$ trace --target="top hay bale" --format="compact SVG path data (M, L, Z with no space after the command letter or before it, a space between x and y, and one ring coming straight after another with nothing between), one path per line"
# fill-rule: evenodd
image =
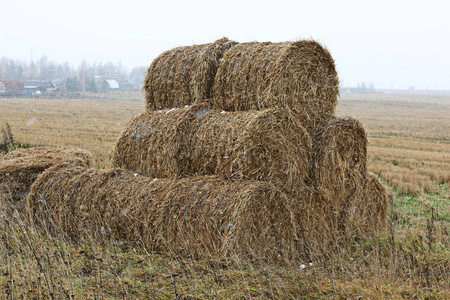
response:
M143 88L146 100L146 107L148 111L167 108L180 107L192 104L195 102L210 98L216 72L219 66L219 61L227 50L237 43L226 38L223 38L212 43L201 45L197 45L180 47L164 52L154 60L148 69Z
M302 40L295 42L271 43L267 42L263 43L255 42L239 44L229 50L222 59L215 80L213 88L213 103L216 108L232 111L239 110L263 109L276 107L289 109L302 120L307 127L315 128L317 123L324 123L333 115L337 102L337 98L339 91L339 82L333 58L327 50L315 41Z

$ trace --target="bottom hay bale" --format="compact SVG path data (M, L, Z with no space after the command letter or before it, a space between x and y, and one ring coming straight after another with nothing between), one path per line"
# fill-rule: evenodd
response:
M36 224L56 234L63 233L75 241L90 238L112 242L128 241L151 250L177 253L195 257L228 257L237 255L254 259L289 259L297 257L302 248L299 244L297 217L302 213L296 212L298 199L289 199L270 183L254 181L225 181L217 177L200 177L180 179L152 179L136 176L132 173L120 169L106 170L91 170L80 167L63 167L57 166L51 168L39 176L33 185L26 202L27 212Z
M36 148L30 148L26 149L18 149L7 154L0 159L0 198L3 200L10 200L19 207L23 205L22 201L25 197L37 176L51 166L62 163L88 167L91 163L91 154L85 150L79 149Z

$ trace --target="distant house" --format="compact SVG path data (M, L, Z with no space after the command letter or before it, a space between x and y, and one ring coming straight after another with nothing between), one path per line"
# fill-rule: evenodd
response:
M143 81L139 81L132 79L127 79L125 80L119 81L120 89L120 90L127 91L139 91L141 90L143 85Z
M24 89L25 93L29 95L32 95L44 93L51 93L55 91L56 90L55 85L51 84L53 83L49 81L35 80L28 80L25 82Z
M23 82L16 80L0 80L0 89L0 93L8 95L18 95L22 94L24 85ZM5 90L2 93L1 91Z
M60 88L58 87L64 86L65 82L63 79L55 79L50 82L53 84L55 88Z
M102 81L101 88L102 91L114 91L119 90L120 87L118 82L116 80L112 79L107 79Z

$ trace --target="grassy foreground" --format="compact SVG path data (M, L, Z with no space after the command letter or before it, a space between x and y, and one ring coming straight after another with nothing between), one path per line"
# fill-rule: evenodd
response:
M244 261L238 258L194 260L165 253L149 253L126 244L111 243L102 245L89 239L77 245L61 237L54 237L31 226L26 225L5 196L0 202L0 299L251 299L450 299L450 191L449 187L450 167L450 119L450 97L382 95L344 95L338 107L338 115L353 115L363 122L369 135L369 169L374 172L393 189L394 196L390 203L388 229L382 236L357 238L347 244L338 246L326 261L292 261L277 265ZM128 119L143 110L143 102L132 101L40 99L0 99L0 122L8 121L17 141L35 145L80 146L94 153L96 168L108 167L110 150Z
M443 187L442 192L426 202L406 196L396 197L391 206L389 231L384 235L376 238L368 238L339 247L329 260L316 262L287 262L281 265L257 264L236 259L218 260L213 259L197 261L159 253L150 253L132 248L125 244L100 245L95 241L87 240L79 245L57 238L25 225L16 214L11 216L2 215L0 222L0 290L2 299L126 299L168 299L172 298L189 299L239 299L243 298L276 299L280 298L295 299L341 299L362 297L366 299L447 299L450 295L449 275L450 271L449 215L438 214L431 208L441 200L449 202L448 187Z

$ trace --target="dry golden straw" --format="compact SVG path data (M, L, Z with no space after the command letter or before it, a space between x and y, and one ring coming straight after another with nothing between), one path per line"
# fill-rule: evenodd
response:
M351 237L358 235L369 235L373 236L382 233L386 228L386 224L388 201L391 194L387 187L381 183L376 175L369 173L361 180L360 186L361 185L357 192L347 199L345 211L341 211L341 217L345 218L345 235ZM342 229L340 220L335 219L331 221L335 228ZM336 209L335 205L331 205L332 209Z
M80 167L66 167L56 166L41 174L33 185L26 203L28 212L35 223L55 233L63 232L76 241L81 241L88 236L100 241L128 241L141 246L145 246L148 250L165 251L196 256L238 256L266 259L285 259L297 256L301 250L298 246L298 225L294 224L298 205L294 200L288 198L269 183L250 181L226 181L217 177L197 177L178 180L170 179L153 179L136 176L130 172L118 169L106 170L92 170Z
M327 121L334 113L337 102L339 81L335 68L334 61L329 52L317 42L308 40L302 40L296 42L268 43L251 42L239 44L230 49L224 56L217 72L213 89L213 102L215 107L231 111L238 110L257 110L276 107L289 109L302 120L308 128L314 128Z
M367 139L365 131L361 123L357 120L349 117L343 118L333 118L324 126L319 129L314 136L313 141L313 161L311 171L312 183L318 192L318 196L329 206L329 215L334 217L338 227L343 230L348 230L350 216L355 213L355 208L365 204L361 200L364 192L367 174Z
M217 110L210 110L207 104L200 104L186 108L152 112L146 112L137 116L129 123L116 144L113 160L115 165L151 177L180 178L192 175L218 175L228 179L247 179L268 181L290 191L303 185L308 181L311 147L310 136L296 118L292 117L285 109L269 109L260 111L228 112Z
M211 98L211 91L215 76L219 65L219 61L227 50L237 43L223 38L213 43L201 45L197 45L180 47L166 51L156 58L148 69L144 84L143 90L145 94L147 110L151 111L165 108L180 107Z
M18 149L8 153L0 159L0 192L2 198L9 199L15 202L24 199L30 187L38 175L50 167L60 163L71 164L81 166L90 166L91 162L91 154L85 150L77 149L38 148L30 148L28 149Z
M360 229L362 233L376 233L382 231L386 228L388 201L392 193L384 184L383 185L375 174L369 173L367 179L365 191L361 202L357 203L360 217L362 219Z

